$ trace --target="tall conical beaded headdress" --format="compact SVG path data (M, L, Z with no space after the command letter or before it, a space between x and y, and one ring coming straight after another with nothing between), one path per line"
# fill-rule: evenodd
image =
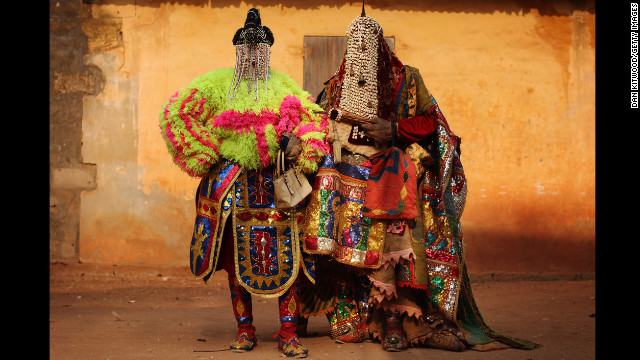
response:
M374 19L366 15L363 4L362 14L351 22L347 30L347 47L345 57L345 74L343 82L340 103L342 109L363 117L371 118L377 114L378 100L377 94L378 50L378 37L383 31L381 25Z
M274 42L274 38L271 30L267 27L262 25L259 10L254 7L248 11L244 27L237 30L233 38L233 43L236 48L236 64L233 79L229 91L229 101L232 101L236 94L239 85L243 79L247 79L247 86L249 92L253 91L255 100L259 99L259 92L262 84L265 96L267 92L267 85L269 74L270 48Z

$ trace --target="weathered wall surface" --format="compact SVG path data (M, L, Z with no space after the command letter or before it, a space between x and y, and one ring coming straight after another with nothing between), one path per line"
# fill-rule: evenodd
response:
M55 4L51 3L50 40L50 187L50 259L77 259L80 212L80 192L86 190L92 190L96 188L95 164L84 163L81 155L82 143L83 97L97 95L102 90L103 80L100 69L91 64L86 64L83 58L87 52L87 37L82 29L84 15L80 0Z
M546 1L498 1L449 3L369 0L366 13L380 21L387 36L395 36L395 52L404 63L418 67L454 131L462 138L462 159L470 187L462 222L467 249L466 258L471 273L522 274L593 274L595 270L595 13L592 2ZM233 66L236 60L231 38L244 21L247 9L256 6L275 36L270 66L288 74L302 86L303 68L303 36L343 36L350 21L360 14L361 2L317 1L246 2L216 1L93 1L85 3L78 1L51 1L51 204L50 260L132 264L188 264L188 247L195 212L194 195L198 183L173 165L157 128L160 110L171 94L197 76L216 68Z

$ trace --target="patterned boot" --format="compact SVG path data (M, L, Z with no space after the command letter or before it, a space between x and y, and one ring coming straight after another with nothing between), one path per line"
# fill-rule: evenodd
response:
M426 340L426 346L432 348L458 352L463 351L466 347L455 334L451 331L444 330L434 334Z
M432 332L425 342L426 347L438 349L458 352L462 351L466 348L464 339L466 338L457 328L454 324L445 319L443 314L433 310L432 313L427 315L424 319L432 328L434 323L442 323L436 326L440 330Z
M281 325L281 329L275 336L278 340L278 349L288 357L297 358L305 358L308 354L308 349L299 342L296 333L296 327L298 320L300 307L299 296L299 282L295 281L289 289L282 295L278 298L279 306L279 316Z
M330 325L330 335L332 339L338 343L360 343L362 340L358 332L358 325L360 322L360 317L358 313L358 309L353 290L345 281L337 281L337 299L335 308L327 314Z
M386 335L382 342L382 346L385 351L395 352L407 350L408 343L402 327L402 314L388 310L385 311L386 323Z
M252 314L252 302L250 293L239 284L234 276L229 276L229 284L231 292L232 306L236 320L238 324L238 333L236 338L230 345L231 352L244 352L252 350L257 344L257 339L255 336L255 328L252 324L253 319Z

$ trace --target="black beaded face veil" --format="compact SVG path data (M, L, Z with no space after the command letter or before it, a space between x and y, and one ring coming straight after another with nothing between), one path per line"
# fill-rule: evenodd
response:
M254 7L248 11L244 27L237 30L233 38L233 43L236 48L236 64L233 78L229 92L229 101L232 101L236 94L239 85L244 78L247 82L248 93L253 91L254 96L254 100L258 101L260 89L264 86L263 90L265 95L267 94L267 83L269 76L269 72L270 48L274 41L273 34L269 28L261 25L261 20L259 10Z

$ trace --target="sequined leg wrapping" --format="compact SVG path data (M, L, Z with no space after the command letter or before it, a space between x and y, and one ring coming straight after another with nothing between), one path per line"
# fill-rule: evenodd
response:
M367 275L359 275L356 280L358 295L358 308L360 317L360 321L357 326L359 336L361 341L370 341L374 339L369 328L369 323L371 315L371 306L369 303L369 297L371 289L371 282Z
M255 328L252 324L253 320L252 311L252 303L251 294L239 284L234 276L229 276L229 284L233 310L238 326L238 333L236 339L229 345L232 352L243 352L252 350L257 344L257 340L255 336Z
M341 280L337 280L336 286L337 290L337 300L334 310L326 314L330 324L330 335L332 339L339 343L356 342L362 342L358 332L358 325L360 321L360 317L358 313L358 309L354 294L354 289L345 281Z
M297 279L286 292L278 298L279 308L279 317L281 326L280 330L275 336L278 340L278 349L288 357L298 358L302 358L306 357L308 353L308 349L299 342L296 333L296 327L298 320L300 311L299 288L299 282Z

